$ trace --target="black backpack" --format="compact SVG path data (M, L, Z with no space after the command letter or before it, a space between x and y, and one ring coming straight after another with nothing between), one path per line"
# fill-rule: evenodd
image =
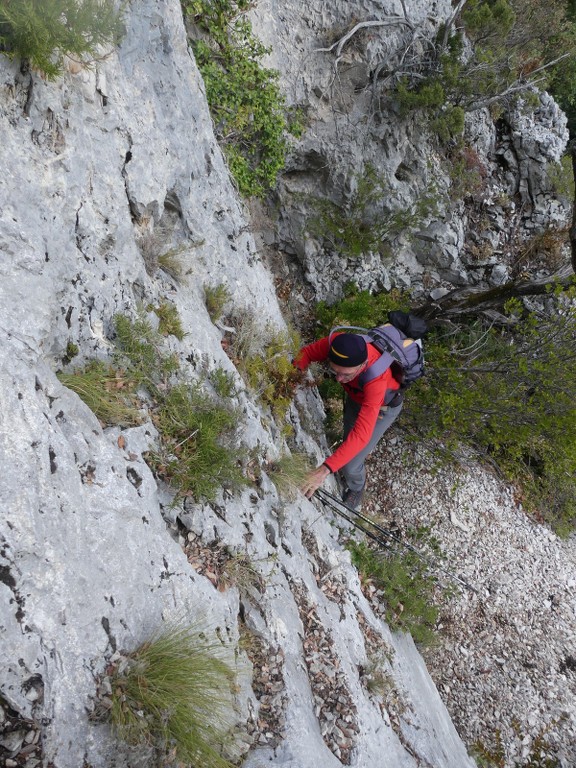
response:
M428 330L426 322L421 318L413 314L400 311L390 311L388 315L388 323L368 329L348 326L340 326L331 330L329 340L336 331L361 331L360 335L364 338L367 343L371 343L382 353L379 359L361 374L359 378L361 388L368 382L379 376L391 366L394 377L401 385L401 390L405 390L408 386L424 375L424 357L421 339Z

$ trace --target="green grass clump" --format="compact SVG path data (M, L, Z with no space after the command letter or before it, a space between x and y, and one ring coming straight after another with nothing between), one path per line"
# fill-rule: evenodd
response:
M142 416L137 406L138 402L135 393L136 383L127 372L113 368L99 361L91 361L84 368L71 373L57 373L58 378L63 385L77 393L103 424L110 425L132 426L142 423Z
M62 72L64 55L87 64L101 54L100 47L117 45L123 33L122 15L111 0L12 0L4 0L0 4L0 51L11 58L20 58L29 62L31 67L41 71L48 79L54 79Z
M261 60L269 51L253 34L250 23L244 14L251 4L246 0L183 0L183 6L188 15L205 34L205 39L193 41L193 48L197 63L204 80L209 107L232 174L242 195L261 197L274 186L278 175L284 166L287 149L285 137L286 125L285 104L278 85L278 73L262 66Z
M221 747L234 721L231 688L235 676L226 660L220 643L207 641L201 628L177 625L166 628L129 655L126 662L118 666L111 680L112 693L108 713L109 718L116 733L128 743L153 745L164 755L177 759L182 764L212 768L231 768L231 764L222 755Z
M237 413L203 391L200 385L181 380L177 358L165 354L162 345L162 338L145 318L140 317L133 321L119 314L115 319L118 348L129 361L129 369L150 395L152 418L160 433L160 448L147 454L147 461L156 475L174 487L179 495L213 499L218 488L222 486L237 488L244 483L237 450L233 446L239 419Z
M280 495L288 500L292 500L297 497L299 490L307 476L314 468L310 458L307 454L301 453L293 453L283 455L278 459L269 463L266 468L269 476L276 487Z
M160 404L154 420L161 435L161 450L149 454L148 461L157 475L175 487L180 495L213 499L218 488L224 486L238 488L245 483L239 463L240 455L231 445L239 422L238 414L233 410L220 404L201 390L197 385L178 384L170 389Z
M164 336L171 335L175 336L178 340L183 340L185 335L180 317L176 306L170 302L165 301L153 310L159 319L159 325L158 330L160 334Z
M386 620L392 629L409 632L416 643L426 645L435 641L434 628L440 611L433 601L437 582L421 558L409 550L400 553L391 551L377 552L365 543L351 542L348 546L352 556L352 562L358 569L364 580L373 584L383 595Z
M146 456L147 462L158 477L173 486L179 495L213 499L219 486L238 488L245 483L240 464L240 453L234 446L240 418L237 412L202 390L200 383L191 383L183 379L177 357L166 354L163 348L163 338L143 316L133 320L121 314L114 318L118 351L116 357L125 367L116 369L94 360L79 372L58 374L60 381L78 394L104 424L134 425L143 422L137 406L136 390L144 397L149 415L159 431L159 448ZM234 381L220 379L220 390L229 394Z

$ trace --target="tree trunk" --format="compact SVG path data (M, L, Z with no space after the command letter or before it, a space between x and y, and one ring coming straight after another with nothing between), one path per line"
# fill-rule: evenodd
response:
M467 315L478 315L482 313L490 313L494 318L494 311L500 310L508 299L517 297L543 295L559 285L566 288L573 284L573 268L567 266L554 275L532 281L518 282L512 281L504 285L486 289L475 287L467 287L452 291L437 301L431 301L413 310L417 314L429 320L462 316ZM572 229L576 233L574 223L570 234L572 247L572 259L574 267L574 248L576 244L576 235L572 240Z

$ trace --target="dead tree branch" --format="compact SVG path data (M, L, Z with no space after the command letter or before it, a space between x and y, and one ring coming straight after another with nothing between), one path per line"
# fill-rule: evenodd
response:
M508 299L516 297L546 295L553 288L559 286L567 288L574 284L574 272L569 266L554 275L535 280L522 282L510 282L503 285L488 289L484 289L472 286L452 291L440 299L420 306L413 311L429 320L446 319L468 315L475 316L501 308Z
M347 42L359 31L364 28L388 26L399 25L405 25L413 30L413 25L407 18L397 17L390 17L385 20L377 20L361 22L357 24L347 33L341 38L330 46L326 48L319 48L314 50L314 52L331 52L336 48L336 58L338 61L341 57L342 51Z

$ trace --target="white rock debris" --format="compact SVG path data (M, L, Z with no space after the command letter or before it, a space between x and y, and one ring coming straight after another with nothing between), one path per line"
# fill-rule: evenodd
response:
M576 577L576 539L560 540L549 528L530 519L513 491L494 472L468 457L458 468L437 463L433 447L416 446L401 434L401 425L373 455L370 461L369 499L364 509L389 525L404 531L426 525L438 540L445 556L442 565L477 588L479 595L461 588L441 608L438 646L423 651L425 660L460 734L470 748L477 743L494 749L500 735L508 767L516 765L542 740L553 757L566 767L576 764Z

